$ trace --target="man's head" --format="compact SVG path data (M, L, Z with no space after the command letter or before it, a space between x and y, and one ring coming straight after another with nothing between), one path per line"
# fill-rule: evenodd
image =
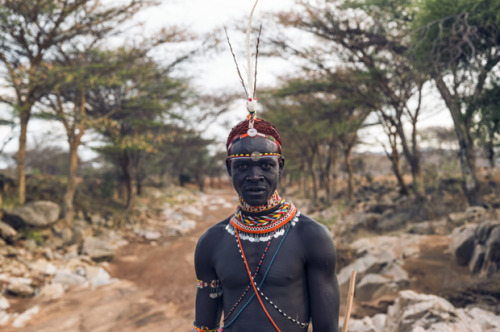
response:
M234 188L243 200L248 204L254 206L264 205L267 201L276 190L280 174L284 166L284 160L281 155L281 139L278 131L271 123L257 118L254 123L254 128L257 132L248 132L248 121L243 121L233 128L228 138L226 145L228 156L226 163L227 169L229 174L232 178Z

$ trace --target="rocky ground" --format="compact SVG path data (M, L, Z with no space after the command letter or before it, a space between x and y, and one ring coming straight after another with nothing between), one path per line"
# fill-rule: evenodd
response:
M37 237L11 243L15 237L15 230L1 225L0 233L6 242L0 246L0 288L0 325L2 331L189 331L194 315L195 280L193 265L193 252L198 237L211 225L233 212L237 202L232 189L209 190L206 194L184 191L176 192L165 200L161 193L156 193L159 199L143 203L138 210L140 224L121 224L121 231L113 230L115 221L96 215L69 228L58 222L50 227L52 236L36 233L45 237L41 246ZM374 198L361 202L347 214L332 208L320 212L306 211L318 219L326 220L336 217L331 227L338 248L339 262L338 276L342 292L342 314L344 310L350 273L354 269L358 272L354 309L348 331L364 332L479 331L500 331L500 285L498 281L497 234L500 230L500 215L497 208L474 207L439 218L395 226L400 215L388 212L398 203L396 197L386 193L387 199Z

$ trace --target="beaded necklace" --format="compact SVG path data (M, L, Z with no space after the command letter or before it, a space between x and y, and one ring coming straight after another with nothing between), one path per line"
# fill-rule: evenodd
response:
M283 200L279 195L277 191L275 191L271 196L268 201L264 204L259 206L253 206L246 203L241 197L239 198L240 202L240 204L239 209L240 209L246 212L254 213L258 213L266 211L274 208L283 202Z
M226 322L234 311L244 298L252 285L250 282L242 294L233 306L228 312L223 319L225 323ZM255 279L259 271L271 243L271 241L269 240L258 264L252 277L252 279ZM237 239L236 240L240 254L241 256L241 249L239 246Z
M235 230L242 231L240 238L252 242L265 242L283 235L287 224L290 222L293 227L298 220L299 214L292 203L281 199L280 207L268 215L256 216L250 216L242 212L241 207L238 208L235 214L230 218L230 222L226 225L226 229L230 234L235 235Z
M264 294L260 287L264 281L265 275L259 285L255 284L255 280L271 243L271 240L287 233L298 221L300 214L292 203L282 199L275 193L272 198L279 201L279 205L277 209L269 214L261 216L250 216L244 213L241 204L226 226L226 230L236 238L236 243L240 254L243 259L250 278L250 283L223 319L226 327L232 324L236 318L256 294L263 307L262 298L267 302L285 318L295 324L303 328L308 326L310 322L302 322L295 318L293 318L282 310L270 299ZM251 242L267 242L266 247L256 268L255 272L251 274L250 270L243 251L240 240L248 240ZM231 322L227 323L229 318L248 293L252 286L256 293L249 299L237 315ZM276 251L266 273L266 275L278 251ZM277 249L279 249L284 239L284 236ZM278 206L273 203L265 206Z

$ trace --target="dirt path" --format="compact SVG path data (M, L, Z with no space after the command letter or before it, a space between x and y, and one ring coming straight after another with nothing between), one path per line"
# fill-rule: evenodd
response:
M194 249L198 238L207 228L231 214L237 203L233 190L227 189L208 193L202 217L194 218L197 226L184 237L167 237L154 246L150 243L133 241L119 249L113 261L108 265L107 270L117 281L105 286L95 288L75 289L67 292L60 299L37 303L37 298L32 299L27 307L31 308L37 305L41 309L22 329L2 328L1 331L18 332L113 332L146 331L150 332L163 331L190 331L194 317L194 301L196 289L196 281L193 264ZM405 261L405 267L410 275L411 283L409 288L426 293L436 294L452 299L458 288L463 288L463 293L470 291L471 279L464 269L453 264L447 249L449 239L445 236L428 236L421 244L421 256ZM367 314L372 315L380 311L380 303L377 309L356 307L353 316L360 318ZM394 299L390 298L385 306ZM341 299L342 305L346 299Z
M226 217L233 212L236 201L231 190L209 192L210 197L217 197L218 204L208 204L204 208L203 218L198 218L195 228L185 236L166 239L155 246L145 243L132 242L120 249L108 268L110 275L119 281L92 289L87 288L68 291L62 298L48 302L38 303L39 311L23 329L6 328L1 331L54 332L146 331L150 332L161 331L187 331L191 328L194 317L194 300L196 289L196 281L193 264L193 255L197 239L210 226ZM222 197L227 204L220 204Z

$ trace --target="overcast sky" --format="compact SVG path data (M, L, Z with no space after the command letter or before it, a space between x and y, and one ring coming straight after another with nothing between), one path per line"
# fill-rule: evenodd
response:
M196 33L209 32L226 26L230 27L239 21L246 24L255 0L163 0L160 5L144 10L137 15L136 19L144 23L140 29L141 34L148 35L164 27L175 25L185 27ZM245 97L243 90L240 85L231 54L228 49L215 56L210 56L189 66L196 86L205 90L240 89L242 94L242 101ZM284 60L273 60L263 58L259 60L259 86L276 84L276 77L293 67ZM294 0L259 0L253 19L253 26L258 26L262 21L263 14L293 9L296 5ZM65 146L66 140L59 124L49 126L43 125L40 121L32 120L29 125L29 131L28 138L29 144L37 140L37 136L43 135L48 131L62 134L59 139ZM447 112L442 112L440 118L432 117L426 119L429 124L435 123L439 124L450 123ZM5 127L0 127L0 147L6 137L11 134L10 129ZM7 146L6 151L17 151L17 137ZM229 122L234 122L235 112L219 120L220 124L229 118ZM226 130L219 126L215 126L211 129L216 132ZM237 33L233 38L242 38ZM236 39L233 46L239 47ZM238 54L243 50L234 50ZM237 59L242 63L245 59ZM217 135L210 132L209 136ZM241 112L245 113L244 106ZM254 42L256 36L252 36ZM263 27L264 36L266 31Z

